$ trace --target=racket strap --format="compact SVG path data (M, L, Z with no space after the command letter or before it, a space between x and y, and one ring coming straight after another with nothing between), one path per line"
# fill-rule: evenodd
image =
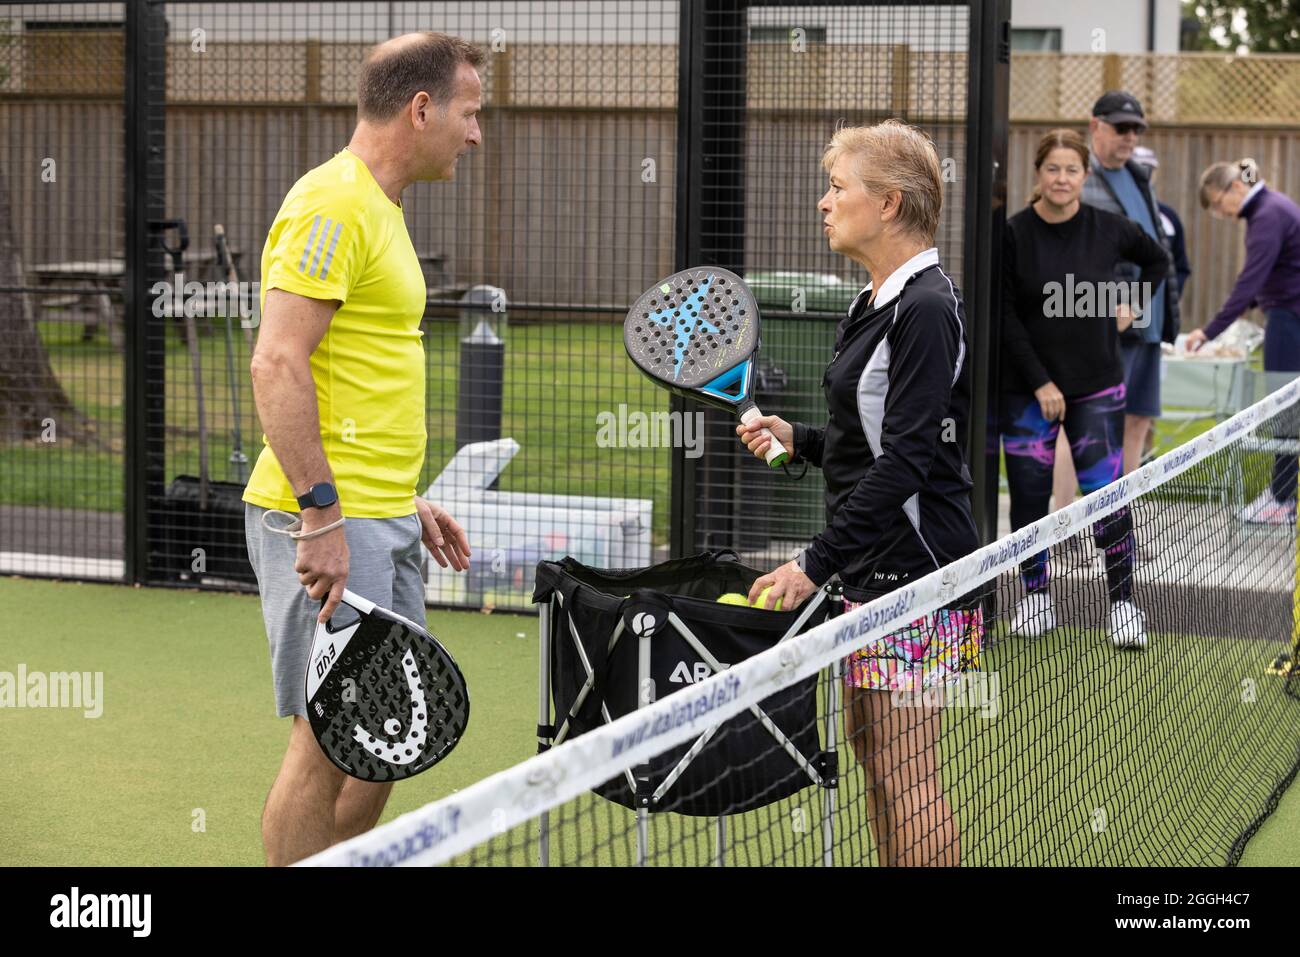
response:
M309 540L323 535L344 525L346 518L341 516L337 521L309 532L302 532L302 521L300 517L295 518L291 513L276 509L271 509L264 513L261 520L264 528L274 533L287 535L295 541ZM273 515L280 515L291 520L289 525L279 527L272 525L266 520Z

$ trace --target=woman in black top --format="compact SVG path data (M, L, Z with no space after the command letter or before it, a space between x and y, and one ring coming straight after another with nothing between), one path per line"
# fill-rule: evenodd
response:
M881 865L951 865L960 862L957 822L944 795L938 748L943 695L978 671L983 625L979 600L965 595L928 615L898 617L910 608L915 581L974 550L978 543L970 502L971 480L964 458L971 380L964 306L933 245L942 203L942 170L932 142L919 129L891 120L873 126L838 129L822 160L831 184L819 204L829 248L867 269L872 281L857 297L838 330L836 350L822 381L829 411L823 426L813 427L766 415L737 430L753 453L763 458L769 443L759 430L766 426L797 457L821 469L827 488L827 524L798 558L754 582L751 601L768 585L789 610L838 573L850 608L888 594L899 627L851 652L845 662L846 733L866 774L865 795Z
M1080 203L1080 194L1088 173L1089 151L1081 136L1069 130L1052 130L1040 140L1035 159L1037 186L1029 207L1007 220L1002 303L1003 370L1000 424L1010 490L1012 527L1018 529L1047 515L1058 432L1064 426L1082 490L1088 494L1116 480L1122 474L1125 397L1124 372L1119 350L1119 335L1150 320L1142 312L1168 269L1168 254L1133 221ZM1147 641L1142 613L1131 601L1134 548L1131 515L1122 507L1094 526L1095 544L1104 551L1111 603L1110 638L1117 647L1144 648ZM1048 553L1044 550L1020 565L1026 594L1012 622L1012 633L1035 638L1056 627L1049 589ZM1137 263L1142 271L1137 284L1118 280L1116 266L1123 261Z

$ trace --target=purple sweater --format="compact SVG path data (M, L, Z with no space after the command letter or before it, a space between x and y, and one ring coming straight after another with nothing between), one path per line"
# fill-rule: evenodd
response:
M1261 309L1284 308L1300 314L1300 206L1284 194L1263 187L1238 214L1247 220L1245 265L1225 303L1203 332L1212 340L1254 305Z

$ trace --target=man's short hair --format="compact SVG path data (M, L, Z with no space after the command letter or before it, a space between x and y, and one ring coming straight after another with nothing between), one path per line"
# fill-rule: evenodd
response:
M418 92L424 91L440 109L445 109L455 94L455 79L460 66L464 62L479 70L486 59L480 48L459 37L432 32L418 34L419 39L385 50L381 47L373 49L362 65L358 94L358 112L361 119L381 122L390 120L401 112Z

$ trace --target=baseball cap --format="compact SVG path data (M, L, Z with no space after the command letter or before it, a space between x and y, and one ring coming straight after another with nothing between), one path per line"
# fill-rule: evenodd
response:
M1136 97L1125 91L1107 91L1094 104L1092 115L1114 125L1125 123L1136 123L1143 132L1147 126L1142 107Z

